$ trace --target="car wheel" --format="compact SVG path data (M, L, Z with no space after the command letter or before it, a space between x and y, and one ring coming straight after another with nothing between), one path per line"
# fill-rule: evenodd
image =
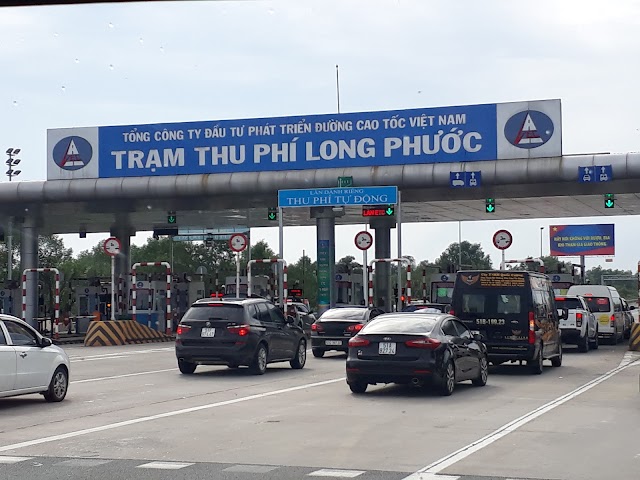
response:
M440 381L439 389L439 393L444 396L450 396L453 392L455 388L455 370L454 363L450 360L447 365L444 373Z
M472 380L473 385L478 386L485 386L487 382L488 378L488 362L486 356L483 356L480 360L480 372L478 377Z
M325 352L325 351L321 349L313 348L312 351L313 356L317 358L321 358L324 356Z
M65 367L59 366L55 371L50 382L48 389L44 394L45 400L49 402L61 402L66 396L68 389L68 373Z
M543 352L542 354L543 347L541 343L538 350L538 353L535 359L528 361L528 366L530 366L533 374L540 375L543 371Z
M598 331L596 330L594 337L595 338L591 341L590 342L590 348L594 350L597 350L599 347L599 340Z
M267 364L267 350L264 344L260 344L254 356L250 369L252 373L258 375L262 375L266 372Z
M563 354L562 345L563 344L559 343L559 351L557 356L552 358L551 361L553 367L560 367L562 366Z
M295 356L290 362L291 367L294 369L302 369L306 362L306 348L307 344L305 339L301 339L298 345L297 352Z
M186 375L192 374L195 372L197 365L194 363L192 363L182 359L179 359L178 362L179 369L182 374L188 374Z
M368 388L368 384L363 382L356 381L356 382L349 383L349 386L352 393L357 394L364 394Z
M579 342L578 344L578 348L579 352L584 353L588 352L589 348L589 344L588 329L584 337L581 337Z

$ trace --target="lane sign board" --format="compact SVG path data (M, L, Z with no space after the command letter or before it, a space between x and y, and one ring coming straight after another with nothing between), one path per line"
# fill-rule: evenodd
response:
M391 204L396 204L398 199L398 190L396 186L374 186L370 187L328 188L280 190L278 192L278 207L283 208L324 206L328 207L333 206Z
M613 172L612 165L604 165L600 166L584 166L578 167L578 183L595 183L608 182L613 180Z
M482 176L481 171L472 171L470 172L450 172L450 186L453 188L476 187L480 187L482 184Z

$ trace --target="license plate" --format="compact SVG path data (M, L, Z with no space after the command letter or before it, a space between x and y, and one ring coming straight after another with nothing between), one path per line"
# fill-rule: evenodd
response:
M202 328L201 333L201 337L214 337L215 335L215 328Z
M326 340L325 343L325 345L330 346L340 346L342 345L342 341L338 340Z
M382 355L395 355L396 353L396 343L385 342L381 342L380 344L379 342L379 354Z

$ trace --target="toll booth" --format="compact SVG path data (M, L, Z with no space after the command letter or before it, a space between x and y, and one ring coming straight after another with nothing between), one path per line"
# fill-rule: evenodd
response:
M0 313L12 315L17 317L21 317L22 313L22 294L21 289L15 288L13 289L8 288L0 290Z
M365 305L365 296L362 287L362 274L352 274L340 273L335 275L336 293L336 304L361 305Z
M549 276L552 282L552 287L556 295L566 295L568 289L572 286L581 284L581 277L578 275L574 275L566 273L548 273Z
M177 321L179 321L193 303L199 299L206 297L205 281L193 281L187 274L180 276L174 276L174 282L172 286L172 312L175 320L174 325L177 325Z
M148 280L138 280L136 282L136 320L140 323L156 330L162 327L159 323L161 320L164 324L164 318L166 310L166 302L163 302L160 308L160 296L163 301L166 295L166 283L165 281L161 293L156 291L155 285L160 282L155 282ZM129 298L132 298L131 293Z
M429 291L430 295L429 300L433 303L437 303L450 304L456 277L456 273L439 273L430 275L430 286Z

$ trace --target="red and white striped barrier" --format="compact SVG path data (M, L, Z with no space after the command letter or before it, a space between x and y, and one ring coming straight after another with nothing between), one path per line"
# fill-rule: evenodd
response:
M373 266L377 263L392 263L407 264L407 277L406 286L407 300L410 304L412 295L411 288L411 262L409 259L402 257L404 258L389 258L375 259L370 262L368 267L369 287L369 307L374 307L373 290Z
M35 272L42 273L53 272L55 275L55 306L54 323L52 328L54 339L59 339L59 327L60 305L60 271L56 268L34 268L30 269L24 269L22 276L22 321L26 321L27 286L27 273Z
M136 322L136 308L137 290L136 271L138 267L157 266L166 266L166 332L167 336L171 334L173 330L172 326L171 305L171 285L172 281L171 266L170 262L159 261L161 262L138 262L133 264L131 273L132 277L132 319Z
M426 302L427 300L427 276L426 269L422 269L422 293L423 301Z
M283 308L285 303L284 301L288 296L288 269L286 261L284 259L274 258L268 259L260 259L250 260L247 265L247 280L248 286L247 291L247 295L249 298L252 294L252 285L251 266L254 264L282 264L283 268L283 295L284 299L280 298L280 304Z

